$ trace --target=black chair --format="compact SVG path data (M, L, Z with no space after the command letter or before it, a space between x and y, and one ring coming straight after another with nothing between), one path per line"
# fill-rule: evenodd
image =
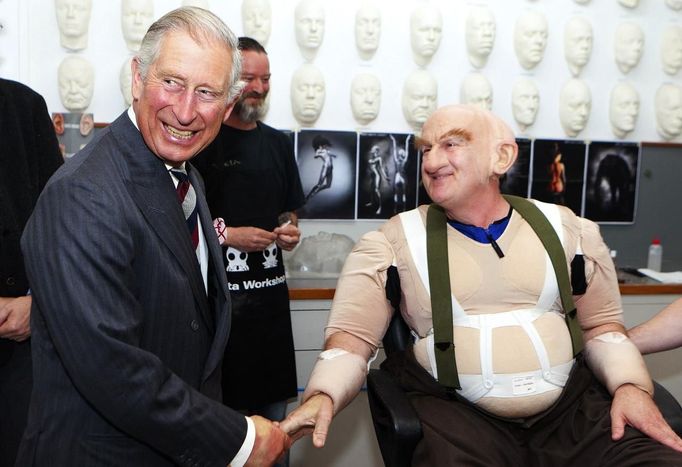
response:
M371 369L367 378L367 388L369 404L375 431L384 463L388 467L409 467L415 447L422 437L421 424L406 394L402 390L389 372L379 369ZM676 399L662 386L654 381L655 393L654 399L666 420L677 434L682 436L682 408ZM411 338L409 329L399 313L395 313L383 340L384 350L387 355L406 348L410 343Z

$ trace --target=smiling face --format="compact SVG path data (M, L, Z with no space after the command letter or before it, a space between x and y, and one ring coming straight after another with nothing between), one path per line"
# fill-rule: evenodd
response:
M267 98L270 88L270 80L271 76L268 56L264 53L252 50L242 50L242 67L241 80L245 83L242 94L235 105L233 115L238 117L242 122L249 123L254 123L264 117L268 107Z
M497 153L503 143L515 146L511 130L489 112L466 105L458 105L438 109L424 125L421 136L417 140L417 148L422 152L422 179L426 190L430 198L448 211L455 211L460 207L475 202L478 197L497 189L491 180L496 174Z
M138 125L146 144L153 153L170 165L177 166L190 159L211 142L217 134L224 116L228 110L228 86L232 63L232 53L225 45L209 40L199 44L185 32L171 32L161 40L159 56L150 65L144 81L141 76L138 62L133 60L133 103Z

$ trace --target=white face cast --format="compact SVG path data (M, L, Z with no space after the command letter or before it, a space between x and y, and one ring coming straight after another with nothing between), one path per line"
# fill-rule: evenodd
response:
M181 5L184 6L193 6L202 8L208 10L210 9L208 0L182 0Z
M295 10L295 27L297 43L303 55L306 60L312 60L323 41L325 29L325 14L322 4L317 0L301 0L298 4Z
M628 83L618 83L612 90L610 94L609 111L609 118L613 134L619 138L623 138L630 132L634 130L638 116L640 103L639 95L635 88Z
M465 77L461 84L460 91L460 102L464 104L472 104L486 110L492 110L493 92L491 84L485 76L480 73L471 73Z
M589 89L585 83L581 80L575 79L570 79L563 87L560 92L559 111L560 121L566 135L570 137L574 137L584 129L588 121L591 109L591 94Z
M514 31L514 47L517 58L519 62L524 69L532 69L542 61L548 37L548 25L544 15L534 11L530 11L525 13L517 19Z
M153 0L122 0L121 7L121 24L124 38L128 49L135 52L139 51L142 40L148 29L154 21Z
M86 59L76 55L68 55L61 63L58 68L58 79L60 99L64 107L68 110L74 112L82 112L90 105L94 89L94 70L91 64Z
M535 121L539 107L540 98L538 89L534 82L526 78L520 78L514 85L512 92L512 108L513 116L522 131L528 127L533 125Z
M88 33L92 4L91 0L55 0L55 7L60 35L60 45L70 50L81 50L87 47Z
M314 66L310 64L304 64L294 73L291 83L290 96L293 115L300 124L305 125L312 125L318 119L323 107L325 99L325 82L322 73Z
M131 65L132 57L127 59L126 59L122 65L119 75L119 80L120 90L126 104L129 107L132 103L132 74Z
M666 140L670 140L679 136L682 132L682 87L678 85L669 83L665 83L658 88L655 97L655 107L657 130L660 136Z
M366 125L378 117L381 101L381 84L379 80L375 75L364 73L356 75L351 84L351 107L353 116L356 121L362 125Z
M682 0L665 0L665 4L671 9L676 10L676 11L682 9Z
M376 51L378 47L381 34L381 13L376 5L365 3L357 10L355 18L355 37L356 47L360 55L364 59L369 59Z
M409 75L404 84L402 95L402 108L405 120L415 129L419 130L431 114L435 111L437 104L437 82L433 76L426 70L416 70Z
M244 35L252 38L258 41L261 45L265 46L269 38L271 31L271 8L269 0L243 0L241 11Z
M423 66L427 64L438 49L440 44L442 33L442 16L440 10L430 5L426 4L419 7L412 12L410 23L410 29L411 45L415 61L418 65Z
M589 22L585 19L581 17L572 17L566 24L564 35L564 54L570 71L573 76L577 76L589 60L592 51L593 39L593 31Z
M670 25L664 30L661 43L660 54L663 70L670 75L674 75L679 71L682 66L682 27L675 25Z
M479 6L473 6L466 19L465 28L465 39L469 60L474 67L478 68L482 68L485 64L493 48L496 34L496 25L494 16L492 11L489 7Z
M638 64L642 54L644 46L644 34L640 27L634 23L626 22L618 25L615 34L615 47L614 52L616 64L622 73L627 73Z

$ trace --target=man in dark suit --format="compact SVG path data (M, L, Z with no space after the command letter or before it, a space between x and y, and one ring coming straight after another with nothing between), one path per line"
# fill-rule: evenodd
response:
M230 327L230 309L220 250L203 193L203 183L188 161L212 141L239 91L240 61L236 38L220 19L206 10L188 7L169 12L151 26L132 65L133 106L64 166L48 183L21 240L34 299L32 314L35 380L28 423L18 458L18 465L137 466L197 465L208 466L269 465L289 447L289 437L264 417L245 417L220 403L220 364ZM191 237L180 200L194 194L199 220L198 235ZM185 169L192 186L185 197L174 189L183 184L182 177L169 172Z
M13 466L21 437L25 426L31 389L30 327L29 322L31 298L19 242L22 231L47 180L63 162L54 129L43 98L25 85L0 78L0 177L0 467Z

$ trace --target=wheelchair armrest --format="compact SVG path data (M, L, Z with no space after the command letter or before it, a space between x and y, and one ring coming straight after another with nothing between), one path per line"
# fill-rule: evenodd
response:
M660 384L654 381L654 400L666 421L679 436L682 436L682 408L679 403L672 394Z
M413 452L422 435L421 424L406 394L387 371L374 369L369 372L367 379L368 398L375 430L384 462L387 467L410 466Z

